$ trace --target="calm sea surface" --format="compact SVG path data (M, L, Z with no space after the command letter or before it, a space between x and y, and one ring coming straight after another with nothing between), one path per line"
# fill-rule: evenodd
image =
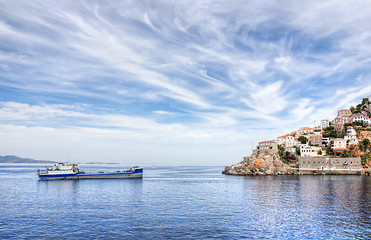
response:
M0 165L0 239L181 239L371 239L371 177L355 176L278 176L256 177L225 176L221 174L223 167L172 167L144 168L144 179L110 180L70 180L40 181L36 180L35 172L40 167L33 165ZM117 169L117 166L87 166L81 165L80 170Z

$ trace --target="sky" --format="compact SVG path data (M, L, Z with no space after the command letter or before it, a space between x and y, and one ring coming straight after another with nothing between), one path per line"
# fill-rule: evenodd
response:
M339 109L358 104L371 93L371 1L358 0L267 1L232 0L115 1L40 1L0 0L0 155L14 155L42 160L86 162L97 161L147 165L205 165L222 166L239 162L255 148L259 141L272 139L301 127L317 125L324 118L333 119Z

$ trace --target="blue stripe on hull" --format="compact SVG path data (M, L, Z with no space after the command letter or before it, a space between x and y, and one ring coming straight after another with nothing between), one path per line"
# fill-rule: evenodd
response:
M78 174L52 174L54 175L48 174L39 174L39 176L38 174L39 178L61 178L75 176Z

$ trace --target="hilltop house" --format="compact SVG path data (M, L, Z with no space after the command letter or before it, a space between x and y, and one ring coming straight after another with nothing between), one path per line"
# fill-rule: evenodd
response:
M352 113L349 109L342 109L338 111L338 116L345 117L349 117L353 114Z
M353 122L360 122L366 124L364 125L369 125L369 120L370 120L367 116L361 115L354 115L353 118Z
M264 152L275 153L278 151L278 145L276 141L270 140L268 141L263 141L259 142L259 143L256 150L259 155L260 152Z
M302 128L298 130L297 129L297 133L299 136L313 134L314 130L313 128L308 127L304 127Z
M338 115L337 116L334 120L334 125L335 129L337 132L341 132L343 130L345 122L346 123L350 123L352 120L351 114L352 116L352 114L350 110L348 109L342 109L338 111Z

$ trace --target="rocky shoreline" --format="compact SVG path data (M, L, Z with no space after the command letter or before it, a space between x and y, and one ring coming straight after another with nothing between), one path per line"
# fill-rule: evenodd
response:
M297 168L292 168L288 167L287 169L278 168L267 170L266 168L262 168L236 167L226 166L224 171L221 173L226 175L247 176L256 176L279 175L369 175L369 172L366 170L301 170Z
M297 165L289 165L282 162L278 153L273 152L269 152L259 153L255 151L252 155L248 157L244 157L243 161L231 166L226 166L222 174L228 175L247 176L255 176L278 175L371 175L371 170L366 169L328 170L306 169L299 169Z

